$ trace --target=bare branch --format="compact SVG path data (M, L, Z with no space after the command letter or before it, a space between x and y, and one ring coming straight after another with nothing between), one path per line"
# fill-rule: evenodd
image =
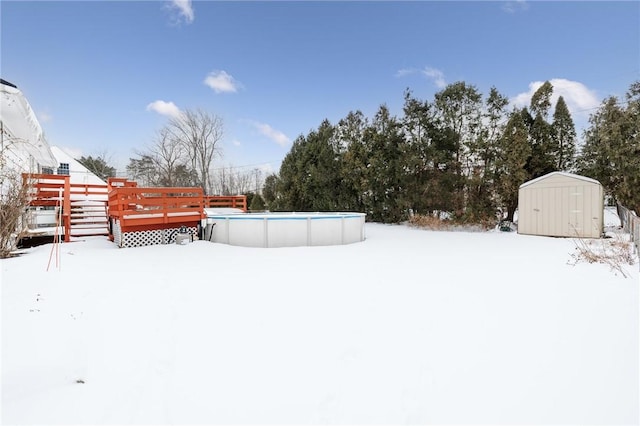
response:
M223 136L223 122L221 118L216 115L210 114L198 109L196 110L186 110L178 117L172 118L167 125L166 130L170 138L184 147L190 160L192 169L197 171L199 184L207 195L211 192L210 168L214 157L219 151L218 145Z

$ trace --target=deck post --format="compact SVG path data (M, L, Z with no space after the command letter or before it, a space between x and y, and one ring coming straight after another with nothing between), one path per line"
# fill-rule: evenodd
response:
M64 193L63 202L63 213L64 235L64 241L69 243L70 239L71 212L70 191L70 176L64 176L64 186L63 195Z

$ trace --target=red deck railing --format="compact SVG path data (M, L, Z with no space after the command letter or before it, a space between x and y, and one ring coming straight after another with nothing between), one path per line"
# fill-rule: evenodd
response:
M128 180L130 179L125 178L109 177L107 181L107 187L109 191L113 188L120 187L138 187L137 182L133 181Z
M138 187L136 182L123 178L109 178L107 184L75 184L70 182L70 175L23 174L23 183L32 187L30 206L56 206L62 209L61 221L58 225L63 227L65 241L69 241L71 224L71 201L81 199L99 199L107 203L107 211L109 219L117 219L122 232L128 232L169 228L183 225L188 226L196 226L206 215L203 208L230 207L247 211L246 196L205 196L201 188L185 187L164 188L160 187Z
M247 197L244 195L237 196L205 196L204 198L205 208L228 207L242 209L245 213L247 210Z
M204 202L202 189L185 187L165 188L123 187L113 187L109 193L108 204L109 217L119 220L122 232L129 232L152 229L161 229L169 227L168 225L179 225L192 226L204 218Z

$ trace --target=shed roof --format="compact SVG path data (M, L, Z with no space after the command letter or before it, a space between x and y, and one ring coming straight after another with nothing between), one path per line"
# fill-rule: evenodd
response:
M584 181L596 184L601 186L600 182L594 179L580 175L575 174L566 172L552 172L547 174L526 182L520 185L520 188L522 188L536 183L551 177L554 176L564 176L570 178Z

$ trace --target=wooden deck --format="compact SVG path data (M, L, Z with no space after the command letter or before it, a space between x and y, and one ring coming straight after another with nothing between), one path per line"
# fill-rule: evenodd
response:
M123 178L109 178L107 184L75 184L70 182L70 177L65 175L23 174L23 182L31 188L31 207L54 207L59 213L60 223L56 225L64 231L64 241L70 241L72 236L107 235L113 240L110 222L117 221L121 233L168 229L182 226L197 227L206 216L204 208L219 207L230 207L247 211L246 196L205 196L201 188L187 187L139 187L136 182Z
M175 225L193 226L199 224L200 220L205 218L204 209L204 196L201 188L155 188L133 187L115 187L109 192L108 209L109 218L117 219L120 223L122 232L131 232L139 230L146 230L150 227L160 229Z

